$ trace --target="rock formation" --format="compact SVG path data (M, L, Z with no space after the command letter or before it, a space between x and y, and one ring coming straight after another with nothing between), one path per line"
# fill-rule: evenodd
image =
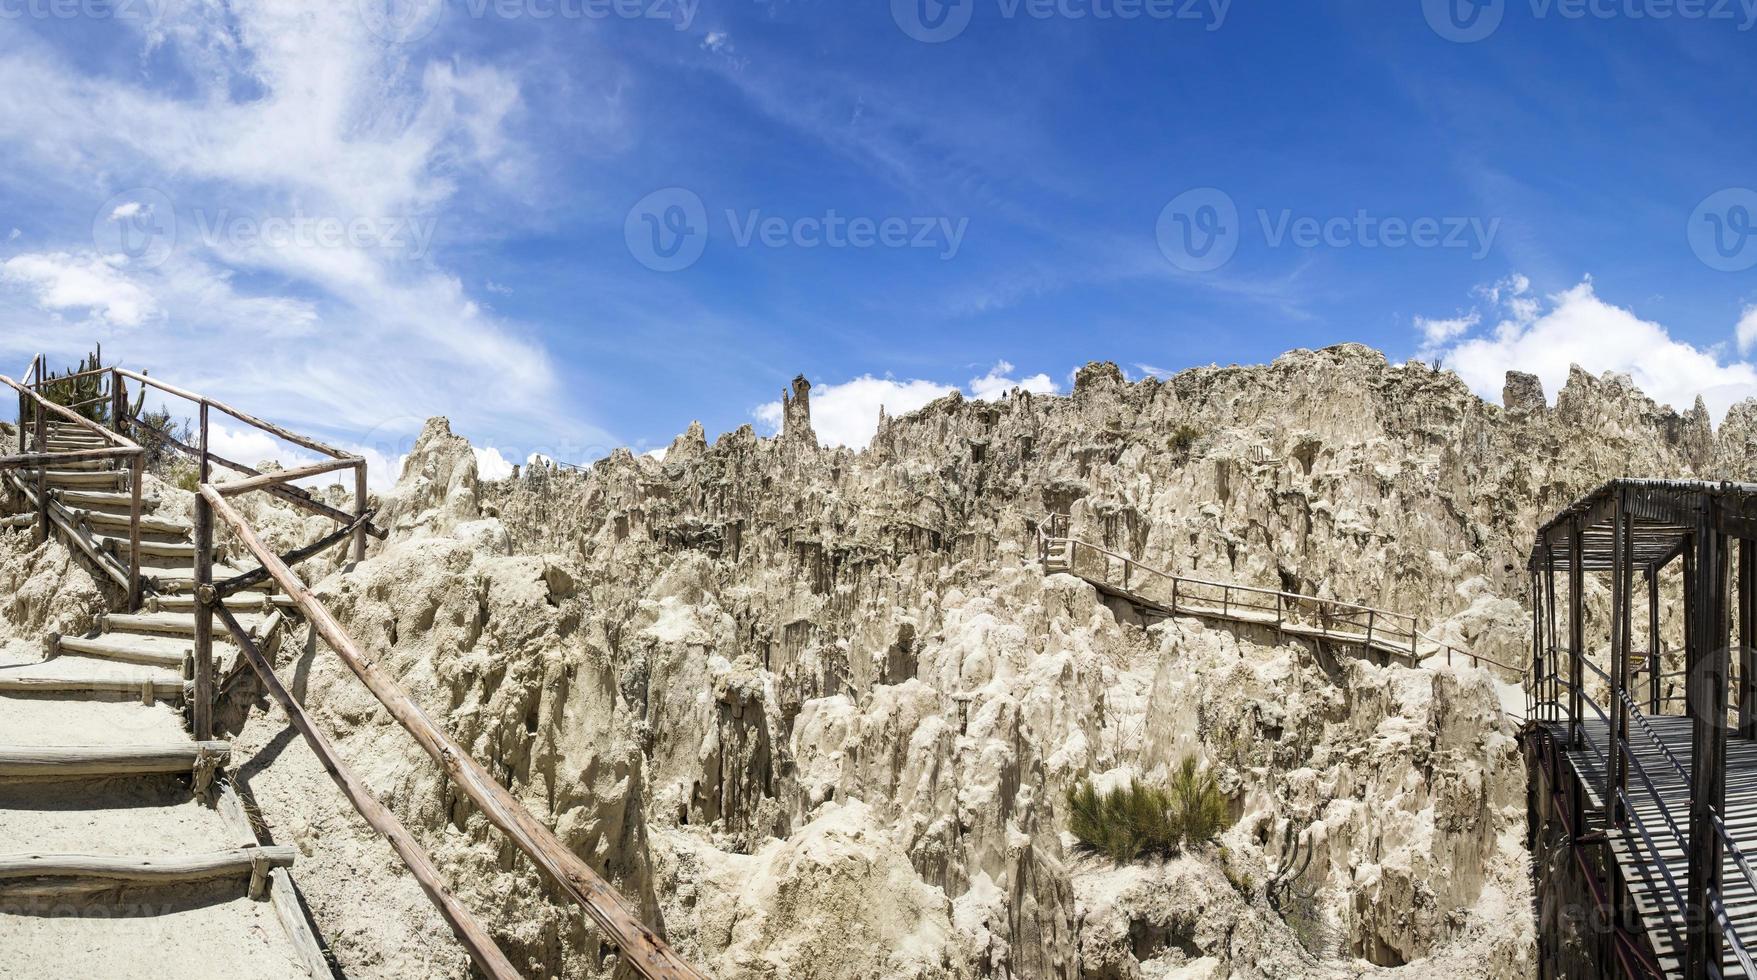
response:
M1519 678L1485 669L1387 666L1243 626L1144 618L1072 576L1042 574L1036 532L1049 513L1067 514L1074 534L1171 571L1401 609L1449 642L1521 665L1526 645L1524 556L1539 520L1610 476L1749 476L1757 406L1735 408L1717 436L1703 412L1673 413L1617 377L1574 373L1550 410L1533 381L1510 376L1505 409L1475 398L1454 375L1352 346L1291 353L1266 366L1198 369L1132 383L1112 364L1087 365L1066 398L1016 391L993 403L951 395L907 416L885 418L867 451L818 448L803 377L785 394L781 436L764 440L746 426L710 442L695 424L660 459L619 451L579 473L539 466L500 484L479 482L472 452L440 419L428 425L381 513L393 532L358 568L325 576L318 590L349 630L534 811L632 898L686 955L716 978L1065 978L1350 976L1400 968L1410 976L1524 977L1533 971L1523 772L1504 705ZM433 850L458 892L533 976L609 977L615 960L330 656L314 647L286 652L283 668L345 753ZM266 758L249 776L278 837L300 845L304 887L349 976L464 975L462 960L391 859L269 715L239 745ZM1213 771L1232 802L1231 825L1218 842L1123 866L1080 851L1068 833L1063 794L1077 779L1159 778L1188 756ZM396 911L396 926L366 929L350 918L360 907Z

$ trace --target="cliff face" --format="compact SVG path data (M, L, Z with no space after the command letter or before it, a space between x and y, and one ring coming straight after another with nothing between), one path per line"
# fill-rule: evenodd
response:
M1552 408L1517 377L1509 410L1481 402L1454 377L1351 346L1130 384L1113 365L1088 365L1067 398L1014 394L991 404L951 396L907 417L886 419L868 451L822 450L810 436L808 385L796 381L778 439L740 429L709 444L695 425L660 460L619 452L581 473L537 467L516 480L479 485L468 445L432 423L382 512L393 533L362 565L319 586L345 625L542 818L657 919L678 948L716 977L947 977L1090 978L1349 975L1403 966L1420 976L1527 976L1532 970L1522 767L1502 705L1508 680L1483 670L1380 666L1264 633L1183 619L1147 624L1070 575L1043 576L1035 529L1049 512L1069 513L1073 532L1167 570L1358 601L1416 614L1435 635L1516 664L1525 660L1524 555L1539 521L1610 476L1747 476L1757 407L1737 408L1715 435L1704 412L1672 413L1615 378L1572 377ZM614 961L325 652L307 649L287 666L326 728L434 850L459 891L530 971L575 978L608 975ZM352 976L462 967L381 848L270 725L245 736L279 757L254 775L266 818L305 849L302 881ZM1062 796L1079 777L1159 776L1190 755L1212 769L1233 801L1233 824L1217 845L1121 869L1072 847ZM407 931L349 929L347 910L364 904L410 911Z

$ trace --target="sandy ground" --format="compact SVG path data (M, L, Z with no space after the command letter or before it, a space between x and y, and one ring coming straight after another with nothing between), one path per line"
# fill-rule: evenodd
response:
M38 898L0 887L0 978L185 978L189 980L276 980L306 977L270 904L245 898L241 880L166 889L117 890L80 898ZM25 781L0 784L0 852L68 853L147 856L202 853L234 846L237 836L221 815L193 798L184 781L173 777L131 777L74 781ZM181 714L167 704L143 705L138 697L0 697L0 744L115 746L189 741ZM39 645L14 643L0 649L0 671L87 677L144 670L93 658L65 656L43 663Z

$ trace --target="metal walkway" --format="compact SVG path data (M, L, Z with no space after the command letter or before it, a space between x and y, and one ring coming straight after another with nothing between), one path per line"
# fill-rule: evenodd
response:
M1685 924L1680 912L1690 879L1687 852L1692 720L1681 716L1635 717L1630 743L1630 790L1625 794L1632 818L1608 838L1621 876L1658 962L1668 974L1683 974ZM1757 889L1738 866L1742 855L1746 861L1757 855L1757 742L1732 738L1728 743L1725 826L1732 843L1723 853L1723 889L1720 895L1732 933L1746 950L1757 949ZM1609 743L1609 723L1595 719L1582 725L1586 747L1564 750L1564 757L1585 786L1587 824L1604 827L1605 748ZM1723 975L1728 978L1748 976L1738 956L1731 955ZM1566 740L1565 725L1553 722L1542 725L1559 743Z

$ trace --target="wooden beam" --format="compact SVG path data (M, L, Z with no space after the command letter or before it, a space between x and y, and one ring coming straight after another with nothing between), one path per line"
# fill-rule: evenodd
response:
M192 710L192 726L198 738L211 738L213 733L214 690L213 643L213 615L217 604L212 587L214 535L214 519L207 497L198 495L194 503L194 595L196 600L194 614L194 688Z
M65 408L20 385L8 377L0 376L0 383L26 393L39 406L38 417L42 417L41 409L45 409L97 435L106 441L121 447L139 450L140 446L115 432L106 429L96 423Z
M1746 740L1757 739L1757 636L1752 635L1757 626L1757 541L1742 538L1739 542L1737 587L1738 593L1737 612L1739 645L1737 706L1738 711L1739 737Z
M243 480L218 485L217 489L224 496L235 496L272 485L281 485L339 470L363 466L365 461L357 456L341 459L335 459L265 474Z
M24 879L51 878L101 879L125 885L162 885L236 876L248 876L260 861L275 867L291 866L297 851L291 846L260 846L251 848L238 848L195 855L123 856L62 853L31 853L0 856L0 895L7 891L6 882Z
M487 931L455 898L441 874L394 813L384 806L342 761L341 756L275 674L271 663L232 613L222 607L215 608L266 689L286 713L292 726L303 736L324 769L368 824L391 844L483 973L496 980L517 980L521 977Z
M120 447L105 447L101 448L60 451L41 451L16 455L0 456L0 468L33 468L46 467L53 468L54 464L97 461L126 458L137 456L138 450Z
M210 741L124 746L0 746L0 777L77 777L146 774L164 774L190 772L203 757L223 761L229 757L230 744L222 741Z
M370 521L371 512L357 518L349 525L338 529L310 544L300 548L281 557L282 563L289 567L300 563L355 535L358 530ZM270 574L260 567L214 584L215 594L222 598L236 594L268 579Z
M619 894L489 775L464 749L428 717L424 710L372 659L366 656L320 601L260 540L231 504L210 484L199 491L300 608L322 638L494 825L507 834L539 867L572 896L608 939L622 951L624 961L649 980L705 980L625 904Z
M343 458L350 455L327 445L241 411L222 403L132 371L118 368L117 372L142 384L148 385L198 404L210 405L240 421L260 429L301 447L335 458Z
M316 500L308 491L298 487L270 485L263 490L293 505L344 524L350 523L355 516ZM178 440L162 430L147 426L136 418L131 423L152 432L166 445L195 460L202 458L201 451ZM216 464L251 477L264 475L260 470L210 452L206 454L211 464ZM388 531L368 523L366 534L381 540L388 536Z
M1712 495L1700 492L1693 579L1686 587L1694 596L1695 629L1687 647L1687 710L1693 721L1690 766L1690 807L1688 839L1686 974L1694 978L1721 974L1723 966L1722 935L1710 901L1722 891L1722 845L1713 821L1724 809L1727 718L1727 627L1726 604L1727 568L1724 536L1712 529Z

